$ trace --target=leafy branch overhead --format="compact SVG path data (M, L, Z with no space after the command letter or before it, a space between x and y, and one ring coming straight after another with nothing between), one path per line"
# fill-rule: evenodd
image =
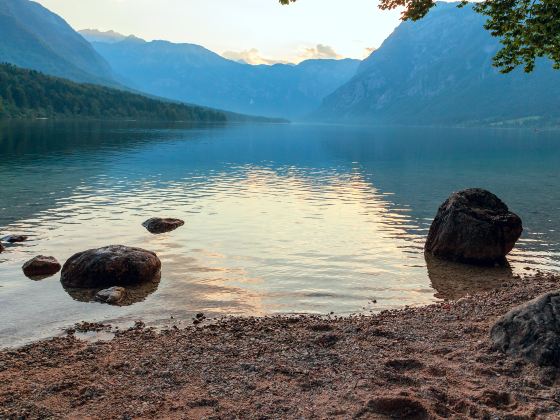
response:
M536 59L542 57L551 59L555 69L560 69L560 0L486 0L473 4L474 10L488 17L485 27L494 36L500 38L503 48L495 55L494 64L504 73L508 73L518 66L523 65L526 72L530 72L534 69ZM436 0L380 0L380 10L390 10L403 7L402 19L415 21L424 17L432 7L436 6ZM279 0L283 4L290 4L297 0ZM462 1L461 6L467 5L468 1Z

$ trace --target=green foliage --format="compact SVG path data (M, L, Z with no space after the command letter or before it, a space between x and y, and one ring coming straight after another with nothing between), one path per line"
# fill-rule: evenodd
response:
M534 68L536 58L545 57L552 60L555 69L560 69L560 0L485 0L472 6L476 11L488 17L485 27L492 35L500 38L503 48L495 55L494 64L503 73L509 73L518 66L523 65L526 72L531 72ZM383 10L390 10L400 7L404 7L401 19L415 21L424 17L432 7L436 6L436 0L381 0L379 7ZM297 0L280 0L280 4L288 4ZM460 5L466 5L468 1L462 1Z
M89 84L79 84L63 79L48 76L33 70L22 69L10 64L0 64L0 117L9 118L51 118L56 117L106 119L129 119L171 121L212 122L223 122L228 119L225 113L201 107L165 102L118 90Z

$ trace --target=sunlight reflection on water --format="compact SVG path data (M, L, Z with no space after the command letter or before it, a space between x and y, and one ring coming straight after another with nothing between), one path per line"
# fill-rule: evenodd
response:
M10 345L53 333L80 320L129 320L140 318L157 323L190 318L194 312L229 315L259 315L290 312L325 313L332 311L340 314L424 304L493 286L528 267L558 270L560 265L556 216L559 206L557 166L560 149L552 137L541 138L537 148L532 133L510 134L488 131L389 130L340 127L282 126L152 129L84 124L68 125L53 124L46 127L3 127L0 149L4 158L0 166L2 193L0 200L0 233L25 233L31 241L10 247L0 257L0 345ZM512 270L483 270L425 260L422 249L429 224L440 202L452 191L467 186L485 186L504 198L526 220L526 235L510 258ZM138 304L122 307L80 302L65 292L57 276L38 282L28 281L21 272L23 262L38 254L53 255L63 263L73 252L116 243L154 250L163 262L161 283ZM140 224L151 216L180 217L187 225L169 234L154 236L145 231ZM539 207L531 204L539 196Z

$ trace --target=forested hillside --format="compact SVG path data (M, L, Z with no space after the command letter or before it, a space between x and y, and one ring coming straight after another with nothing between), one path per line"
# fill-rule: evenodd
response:
M52 117L119 119L137 119L171 121L215 122L227 121L228 117L225 113L201 107L165 102L118 90L89 84L79 84L64 79L48 76L33 70L22 69L10 64L0 64L0 118L29 118Z

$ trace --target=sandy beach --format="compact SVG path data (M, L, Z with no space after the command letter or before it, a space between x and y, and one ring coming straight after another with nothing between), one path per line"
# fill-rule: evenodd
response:
M120 332L110 341L85 342L76 338L72 329L67 335L0 353L0 418L110 418L121 419L166 418L188 419L273 418L558 418L560 414L560 393L555 369L538 367L518 358L506 356L493 350L488 332L495 320L513 307L558 287L560 278L538 276L517 280L492 291L430 306L383 312L374 316L332 317L301 316L207 320L186 329L151 330L138 323L136 327ZM86 329L103 328L94 324L82 326Z

